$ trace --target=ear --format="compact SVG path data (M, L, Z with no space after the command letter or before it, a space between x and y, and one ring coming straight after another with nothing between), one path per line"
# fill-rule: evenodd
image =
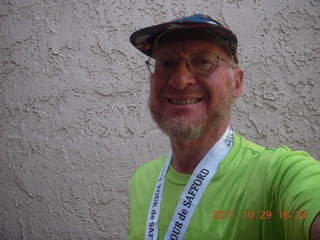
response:
M233 85L232 94L234 98L238 98L242 95L243 83L244 75L244 71L241 69L236 69L234 70L234 74Z
M152 83L154 82L154 75L150 74L149 77L149 86L152 87Z

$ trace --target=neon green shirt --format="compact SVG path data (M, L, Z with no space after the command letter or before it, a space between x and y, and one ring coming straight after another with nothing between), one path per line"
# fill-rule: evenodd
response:
M291 150L284 146L277 149L264 148L253 143L238 135L234 134L234 144L230 152L220 164L218 171L209 184L202 197L193 215L184 237L187 240L207 240L211 239L236 240L253 240L257 239L270 240L286 239L290 240L309 239L309 233L312 222L320 210L320 163L312 158L305 152ZM160 171L166 160L166 155L164 157L148 162L137 169L131 180L129 188L130 206L128 240L140 240L144 239L147 215L152 196ZM163 239L178 201L190 176L176 172L171 165L166 176L160 214L158 225L159 233L158 239Z

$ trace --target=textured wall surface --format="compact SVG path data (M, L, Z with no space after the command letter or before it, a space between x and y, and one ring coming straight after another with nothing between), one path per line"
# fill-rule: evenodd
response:
M148 91L148 75L144 63L145 58L129 44L128 37L133 31L145 26L185 15L196 13L206 13L226 22L237 33L240 43L240 59L246 72L245 93L235 106L233 128L250 139L266 146L276 146L285 144L292 148L306 150L313 156L319 159L320 111L320 95L319 68L320 44L319 40L320 18L319 0L180 0L172 1L136 0L109 0L0 0L0 239L126 239L128 211L127 186L131 175L136 167L146 161L167 153L169 147L167 138L160 132L150 118L147 107Z

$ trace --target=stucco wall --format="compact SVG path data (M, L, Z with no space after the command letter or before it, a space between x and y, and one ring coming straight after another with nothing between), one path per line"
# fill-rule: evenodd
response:
M1 0L0 5L0 195L0 239L126 239L128 213L127 186L131 175L136 167L146 161L167 153L169 145L166 137L159 131L151 120L147 109L148 87L147 71L144 65L145 58L128 43L129 35L135 30L161 21L195 13L206 13L225 21L237 33L240 44L240 59L246 72L245 93L236 104L233 123L235 129L252 140L267 146L287 145L295 149L302 149L319 159L320 112L319 51L320 8L318 0L201 0L156 1L152 0L125 1L77 0Z

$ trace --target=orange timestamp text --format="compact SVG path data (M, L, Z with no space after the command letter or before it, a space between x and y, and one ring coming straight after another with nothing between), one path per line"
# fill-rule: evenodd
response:
M276 217L282 219L306 219L307 217L307 211L296 211L292 212L285 210L276 211L266 210L255 211L251 210L246 210L238 212L234 211L224 211L220 210L220 211L215 210L213 211L212 212L212 219L259 219L263 220L264 219L268 220Z

